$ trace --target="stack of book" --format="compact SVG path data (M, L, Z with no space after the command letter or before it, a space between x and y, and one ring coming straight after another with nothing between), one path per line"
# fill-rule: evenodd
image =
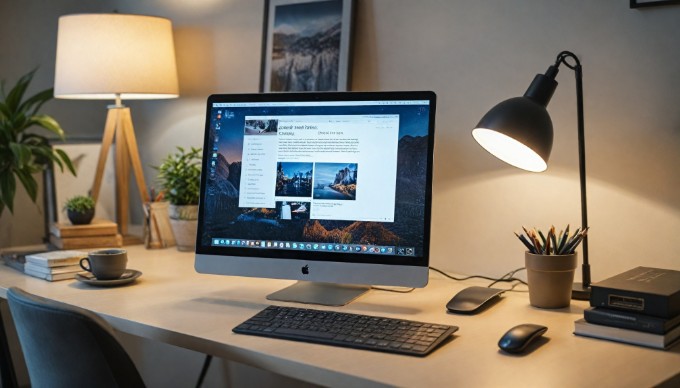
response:
M0 252L0 256L6 265L19 271L23 273L25 264L25 257L31 254L44 252L48 249L45 244L40 244L36 245L32 245L13 247L6 249L2 249Z
M29 275L50 281L69 279L74 278L77 273L84 272L79 264L81 258L87 257L87 252L72 250L64 250L60 251L55 251L32 254L25 256L24 272Z
M49 243L58 249L81 249L111 247L121 247L123 243L122 235L118 234L118 227L116 223L111 221L100 219L94 219L90 224L82 225L73 225L69 223L54 223L50 225L50 232Z
M576 320L574 333L578 335L598 338L661 349L669 349L680 342L680 271L643 267L639 267L592 285L590 303L592 307L585 310L583 319Z

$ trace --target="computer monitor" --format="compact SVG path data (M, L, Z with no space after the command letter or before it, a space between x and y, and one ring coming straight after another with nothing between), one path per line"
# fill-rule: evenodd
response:
M196 271L203 273L300 280L294 286L267 296L271 299L337 305L345 304L367 290L370 285L424 287L428 280L433 152L436 95L432 92L334 92L326 93L227 94L209 96L207 106L195 264Z

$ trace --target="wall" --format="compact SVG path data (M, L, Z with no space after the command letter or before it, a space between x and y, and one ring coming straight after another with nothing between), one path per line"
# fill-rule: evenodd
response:
M473 141L469 131L487 110L502 99L522 94L535 74L546 70L560 50L570 49L580 57L584 70L586 141L591 262L595 281L640 264L680 269L674 250L674 231L680 229L680 172L680 111L676 110L680 83L680 54L677 49L680 6L630 10L626 1L560 1L526 0L520 3L499 0L479 2L453 1L362 0L358 4L352 90L433 89L438 95L432 246L432 264L455 272L499 275L522 265L522 248L511 233L522 225L544 227L580 224L574 76L563 66L557 79L560 84L549 106L556 134L548 171L540 174L521 172L491 157ZM151 167L177 145L201 145L205 96L214 93L254 92L258 90L263 3L243 0L160 1L109 0L100 2L50 1L0 1L0 46L6 54L0 58L1 77L13 80L29 69L40 66L35 89L52 85L57 16L68 13L117 11L159 15L173 19L182 98L168 101L130 101L147 179L152 185L155 172ZM98 137L103 127L106 101L55 100L46 106L72 137ZM38 242L41 236L33 226L42 221L36 208L24 203L15 218L2 217L0 246L8 246L7 229L14 230L11 244Z
M555 141L548 171L540 174L526 173L508 166L488 155L472 138L469 132L489 108L501 100L522 94L536 73L543 73L562 49L578 54L584 69L585 115L592 280L599 280L638 265L680 269L676 232L680 228L680 112L677 108L680 88L680 54L676 37L680 36L680 5L631 10L626 0L593 1L587 0L462 1L358 0L352 90L433 89L438 95L432 246L432 264L452 272L498 276L523 265L523 249L512 233L522 225L543 227L580 224L574 75L564 66L557 79L560 84L548 108L555 126ZM210 93L254 92L258 90L263 2L240 0L160 1L109 0L95 3L59 0L49 2L0 0L0 76L13 79L37 65L42 66L36 83L48 88L52 81L57 16L73 12L110 11L153 14L173 19L182 97L172 101L130 102L147 178L151 182L156 172L150 168L177 145L201 145L205 97ZM105 102L54 101L48 108L74 136L97 136L103 127ZM11 222L13 228L24 228L41 222L28 208L12 219L3 215L1 231ZM8 242L0 236L0 247Z

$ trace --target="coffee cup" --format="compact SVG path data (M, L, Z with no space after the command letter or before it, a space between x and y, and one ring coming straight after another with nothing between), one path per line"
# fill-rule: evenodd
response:
M82 258L79 263L82 269L93 274L94 277L99 280L113 280L118 279L122 276L126 269L127 261L127 252L123 249L104 249L100 250L89 252L87 257Z

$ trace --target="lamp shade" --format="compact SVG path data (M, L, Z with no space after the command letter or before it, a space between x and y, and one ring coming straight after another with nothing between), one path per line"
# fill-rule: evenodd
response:
M472 133L476 141L485 149L498 158L511 165L528 171L539 172L546 170L553 143L553 131L552 122L545 106L525 96L508 99L494 106L480 121Z
M122 99L154 99L178 97L178 84L171 22L167 19L152 16L117 14L78 14L59 17L54 93L56 98L85 99L114 99L118 96Z

